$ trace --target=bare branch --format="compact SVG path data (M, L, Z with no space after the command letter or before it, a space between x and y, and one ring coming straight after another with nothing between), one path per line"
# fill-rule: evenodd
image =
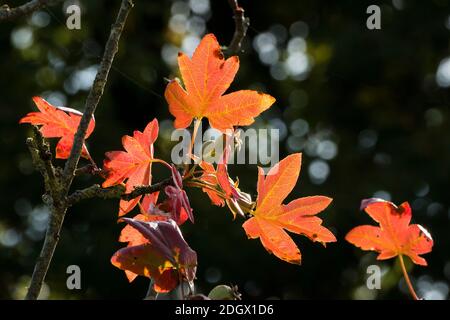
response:
M89 164L82 167L80 167L75 170L75 174L76 176L85 175L89 175L94 176L98 175L99 176L103 176L104 172L94 164Z
M30 152L32 156L34 166L39 170L44 179L46 190L47 193L53 197L55 197L58 193L60 188L59 183L55 175L55 169L52 163L52 154L49 148L49 146L45 141L41 133L37 127L33 126L34 138L27 138L27 144Z
M158 191L162 190L165 187L174 183L172 178L168 178L160 182L152 185L144 186L138 186L130 193L122 195L121 198L124 200L130 200L137 197L141 195L148 194Z
M30 285L25 299L28 300L36 300L38 297L41 290L42 284L45 278L60 236L60 233L64 219L66 208L57 207L53 204L51 211L43 246L35 265Z
M14 8L10 8L7 4L0 6L0 22L14 20L30 14L46 6L53 5L57 3L62 2L62 0L32 0L20 6Z
M25 298L34 300L38 298L43 282L45 278L56 247L59 240L59 237L68 205L67 201L64 201L70 188L80 156L84 139L90 120L93 116L97 105L102 95L114 57L118 50L119 40L124 27L125 22L133 4L131 0L122 0L120 9L115 22L111 29L110 35L105 47L105 51L97 74L94 83L86 101L85 110L76 133L71 153L65 167L61 181L57 178L59 187L55 194L51 194L51 213L43 247L34 269L30 285L27 294ZM47 168L48 164L45 159L38 160L41 154L38 147L30 148L32 154L40 168ZM31 139L30 143L35 140Z
M70 155L65 165L63 178L67 192L70 188L81 153L85 139L85 135L89 124L95 112L97 106L102 96L114 58L118 50L120 37L124 28L125 22L130 11L134 5L131 0L122 0L121 7L115 23L112 27L109 38L106 44L104 54L100 66L85 104L85 109L81 120L74 138L74 142L71 151Z
M66 202L69 207L83 200L94 198L113 199L117 199L130 200L142 195L154 193L154 192L163 190L167 186L172 184L173 182L172 178L168 178L166 179L154 184L146 186L137 186L131 193L126 193L124 186L120 185L115 186L108 188L102 188L100 185L96 184L84 189L75 191L70 195L67 198Z
M46 143L39 129L35 126L33 126L33 130L35 139L35 144L39 153L39 156L43 163L49 182L52 193L52 196L56 195L59 191L59 182L56 177L55 173L55 169L52 163L52 154L49 147L48 143Z
M237 0L228 0L229 4L232 9L234 13L235 27L235 31L231 42L227 49L229 54L238 54L241 48L242 42L246 35L250 22L249 18L245 17L244 12L244 8L240 7Z

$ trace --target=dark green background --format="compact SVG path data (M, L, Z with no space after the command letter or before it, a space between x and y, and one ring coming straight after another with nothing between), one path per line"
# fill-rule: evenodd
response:
M235 222L225 208L210 207L208 198L198 190L188 191L196 219L196 225L185 224L182 228L189 245L198 252L198 290L206 293L217 283L237 284L246 299L279 298L408 299L398 265L393 261L377 262L375 253L362 252L344 241L345 234L355 225L372 222L359 209L360 201L384 190L396 204L407 200L413 205L413 221L428 227L436 242L433 252L426 255L430 267L412 267L411 272L422 296L447 298L450 275L449 194L450 131L449 124L449 91L436 83L436 73L442 60L449 56L450 31L446 26L450 11L450 1L325 1L309 0L243 1L242 5L252 22L241 56L241 67L232 89L259 88L277 98L276 104L261 116L256 126L263 127L280 118L289 130L281 143L282 157L295 151L286 146L303 144L303 167L299 182L289 198L318 194L334 197L333 203L321 216L339 240L325 248L303 237L294 236L303 254L303 266L290 265L268 254L257 240L247 240L239 218ZM38 27L26 18L0 25L0 298L22 298L41 246L46 212L41 203L43 184L38 173L33 172L24 139L31 133L29 126L17 124L20 117L35 109L30 98L35 95L49 96L56 91L63 94L69 106L82 110L88 91L82 90L71 94L65 91L64 85L74 72L96 65L121 1L82 1L82 30L72 32L65 27L65 16L61 5L43 11L50 20L47 26ZM106 90L96 114L96 129L88 141L91 153L99 164L105 151L121 149L120 136L142 128L153 118L172 120L163 97L165 78L175 77L177 70L162 60L161 47L170 44L178 46L183 36L169 29L172 1L136 1L136 5L129 18ZM122 226L116 224L118 201L89 200L71 208L67 216L61 239L48 275L44 297L80 299L107 298L142 299L149 281L141 277L129 285L122 271L111 266L109 258L121 245L116 241ZM280 81L271 77L270 66L262 64L253 45L255 37L270 30L286 31L287 39L280 38L277 45L283 61L291 24L301 20L308 26L307 53L315 62L304 80L289 78ZM231 11L226 0L212 0L210 12L205 16L207 32L213 32L222 44L228 44L234 31ZM316 184L308 172L309 165L320 159L315 143L324 139L338 147L336 157L326 161L330 170L327 180ZM239 176L242 188L256 196L256 166L235 166L230 169L233 176ZM385 272L380 292L365 289L366 267L378 263ZM382 10L382 30L371 31L365 27L368 4L379 4ZM82 290L66 290L66 267L72 264L80 265L82 272ZM309 132L303 137L289 137L291 123L299 118L309 122ZM23 27L32 32L33 42L21 50L11 41ZM163 134L156 144L156 156L169 160L170 144ZM74 186L79 188L101 180L84 178L76 181ZM167 173L159 168L155 170L157 180ZM12 7L22 1L8 1Z

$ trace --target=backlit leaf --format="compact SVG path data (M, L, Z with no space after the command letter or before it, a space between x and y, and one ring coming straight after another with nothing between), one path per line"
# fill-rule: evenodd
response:
M146 127L143 132L135 130L132 137L127 135L122 138L122 143L126 151L112 151L105 154L106 158L104 162L104 169L108 175L102 186L105 188L122 183L126 180L126 193L132 192L136 186L149 185L152 180L152 175L151 171L154 152L153 144L157 138L158 134L158 121L154 118ZM137 204L141 198L140 196L129 201L120 200L119 217L131 211Z
M82 113L74 109L63 107L55 107L42 98L35 96L33 100L40 112L33 112L29 113L18 122L21 123L28 123L39 126L42 134L45 138L60 138L56 147L56 158L63 159L67 159L69 156L72 148L74 137L81 119ZM95 126L95 122L93 118L89 124L85 137L86 140L93 131ZM89 158L89 154L85 145L83 145L81 157Z
M225 60L219 44L213 34L206 34L190 59L185 53L179 53L178 62L184 85L184 89L177 80L173 80L167 85L165 96L169 106L169 110L175 118L175 128L187 128L194 118L199 119L204 117L208 118L211 126L219 130L224 131L238 125L250 125L259 114L270 107L276 101L272 96L252 90L243 90L230 93L224 95L232 82L239 68L239 60L236 55Z
M433 243L430 233L420 225L414 224L410 224L412 213L409 203L405 202L398 207L394 203L378 199L367 199L362 201L362 207L372 219L379 223L379 226L365 225L356 227L349 232L346 236L346 240L356 246L364 250L371 250L379 253L377 259L381 260L393 258L399 255L406 255L416 264L426 266L428 262L419 255L431 252Z
M285 205L281 204L295 186L299 175L301 163L301 154L292 154L275 165L265 177L263 169L259 168L259 175L257 187L258 195L256 208L253 213L253 217L246 221L243 226L249 238L255 239L259 237L266 250L285 261L295 264L301 264L301 255L299 249L286 231L307 236L313 241L317 241L323 244L336 241L335 236L326 228L322 226L322 220L315 215L327 208L333 199L322 196L313 196L296 199Z
M122 219L138 231L146 240L146 243L126 247L119 250L115 253L111 259L111 263L117 267L135 274L148 277L154 279L154 290L158 292L168 292L176 287L182 278L192 284L195 277L197 265L197 255L188 245L184 239L178 226L174 220L166 220L146 222L127 218Z

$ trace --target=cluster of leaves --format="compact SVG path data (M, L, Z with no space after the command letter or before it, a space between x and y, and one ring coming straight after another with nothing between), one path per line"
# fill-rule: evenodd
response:
M180 226L189 220L194 224L194 218L185 187L200 187L215 206L228 206L234 217L238 215L246 219L242 226L250 239L259 239L266 250L282 260L299 265L302 260L300 250L287 232L303 235L324 245L337 240L332 232L323 226L318 214L329 206L333 199L323 196L311 196L296 199L286 204L282 203L297 183L301 166L301 153L293 154L280 161L265 175L262 168L258 168L257 198L254 202L248 193L241 191L237 182L228 175L228 159L234 146L234 127L250 125L259 114L269 108L276 100L270 95L250 90L242 90L225 94L239 69L239 59L235 56L225 59L214 35L209 34L204 37L191 58L182 53L177 56L182 80L174 79L168 84L165 93L170 112L175 118L174 127L187 128L194 121L191 149L201 120L207 118L211 127L222 131L225 143L217 165L198 158L190 152L186 156L196 161L181 168L155 157L154 143L158 136L158 119L151 120L143 131L134 131L132 136L126 135L122 138L123 151L106 152L102 170L98 169L84 145L82 155L93 163L104 178L103 189L123 184L126 193L131 193L136 187L152 185L152 163L163 165L170 173L171 181L163 190L126 200L120 200L118 211L119 221L126 223L118 240L128 244L113 255L111 261L113 265L123 270L131 283L138 275L151 278L155 292L169 292L185 281L193 286L197 265L197 254L183 238ZM411 210L407 202L398 207L391 203L377 199L363 201L363 208L380 226L361 226L349 231L346 240L364 250L374 250L380 252L378 259L386 259L406 255L416 264L427 265L420 255L431 251L433 242L428 232L420 225L409 225L411 218ZM41 98L35 96L34 100L40 112L31 112L19 122L39 125L44 138L60 138L56 148L56 158L67 159L82 115L76 110L53 106ZM92 119L86 134L86 139L92 133L96 122ZM137 209L139 213L132 218L121 217Z

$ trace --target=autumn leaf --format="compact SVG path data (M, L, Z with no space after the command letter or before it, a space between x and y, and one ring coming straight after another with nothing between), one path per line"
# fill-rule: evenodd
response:
M234 182L230 177L228 173L228 161L231 152L230 139L222 153L222 155L216 169L212 164L202 160L199 165L203 172L199 179L203 183L207 185L201 189L208 195L213 205L222 206L226 203L234 218L238 215L245 217L245 213L249 212L253 209L254 205L250 195L241 191L238 187L238 182Z
M200 180L214 186L218 185L217 174L213 164L210 163L203 160L202 160L199 165L200 167L203 171L202 176L201 175ZM220 196L216 190L213 190L209 188L202 188L202 191L206 193L210 199L212 203L213 204L217 206L224 206L225 202L225 200L221 197Z
M172 80L166 87L165 96L169 106L169 110L175 118L175 128L187 128L194 118L199 119L208 118L211 126L223 132L227 129L240 125L250 125L259 114L270 107L276 101L272 96L252 90L243 90L230 93L224 95L234 78L239 68L239 60L237 56L233 56L225 60L218 42L213 34L206 34L190 59L185 53L179 53L178 62L184 85L184 89L177 80Z
M161 220L166 221L169 219L165 216L153 214L152 209L156 203L160 192L156 192L144 197L142 202L141 209L141 213L133 217L134 220L149 222L150 221L159 221ZM128 243L128 247L140 245L145 243L149 241L137 230L130 225L128 223L122 230L119 237L119 242L124 242ZM128 270L124 270L129 282L132 282L138 275Z
M168 198L163 204L161 204L160 208L167 212L171 213L172 219L176 221L178 225L182 224L189 218L194 223L194 218L192 213L192 209L187 195L183 189L182 178L176 167L172 164L171 168L173 185L166 186L164 190Z
M201 161L199 165L203 172L200 180L214 186L218 189L217 191L207 188L202 189L210 198L214 205L223 206L225 202L224 199L230 199L234 197L238 197L238 192L233 182L228 174L228 161L230 156L231 150L229 139L227 139L227 143L223 150L217 165L217 168L214 168L214 165L204 160ZM222 195L222 197L218 194L219 190Z
M119 250L115 253L111 259L111 263L118 268L124 270L129 271L135 274L152 278L154 282L154 290L157 292L168 292L175 288L179 283L180 279L184 279L192 284L195 277L197 265L197 257L196 252L191 249L186 242L183 237L180 230L175 221L171 220L146 222L127 218L122 219L141 234L147 241L142 244L126 247Z
M266 177L262 168L259 168L259 173L257 187L258 194L256 208L253 213L253 217L246 221L243 226L249 238L255 239L259 237L266 250L285 261L295 264L301 264L301 255L299 249L286 231L307 236L313 241L317 241L323 244L336 241L335 236L326 228L321 225L323 221L315 215L323 210L331 203L332 199L324 196L313 196L295 199L286 205L282 204L283 201L293 189L298 179L301 163L301 154L297 153L287 157L271 168Z
M138 131L134 131L133 136L124 135L122 139L123 148L127 151L114 151L105 153L106 158L104 162L104 169L107 173L107 177L102 186L105 188L122 183L126 180L126 193L132 192L136 186L145 185L150 185L152 178L151 170L154 159L154 149L153 144L157 138L159 129L157 119L153 119L146 127L143 132ZM119 217L129 212L137 205L141 198L140 196L129 201L120 200Z
M47 138L60 138L56 147L56 158L63 159L67 159L69 156L72 148L74 137L81 119L82 113L74 109L63 107L55 107L42 98L35 96L33 100L40 112L33 112L29 113L19 121L20 124L25 123L29 123L34 125L41 126L40 130L43 136ZM93 118L89 124L88 128L86 132L85 139L89 137L93 131L95 126L95 122ZM83 145L81 156L88 159L90 158L88 151L85 145Z
M409 204L405 202L398 207L394 203L378 199L367 199L362 201L362 206L370 217L379 223L379 227L370 225L357 226L346 235L346 240L356 246L364 250L372 250L379 253L377 260L389 259L400 255L406 255L416 264L426 266L428 262L419 255L431 252L433 243L430 233L420 225L414 224L410 225L412 214Z

